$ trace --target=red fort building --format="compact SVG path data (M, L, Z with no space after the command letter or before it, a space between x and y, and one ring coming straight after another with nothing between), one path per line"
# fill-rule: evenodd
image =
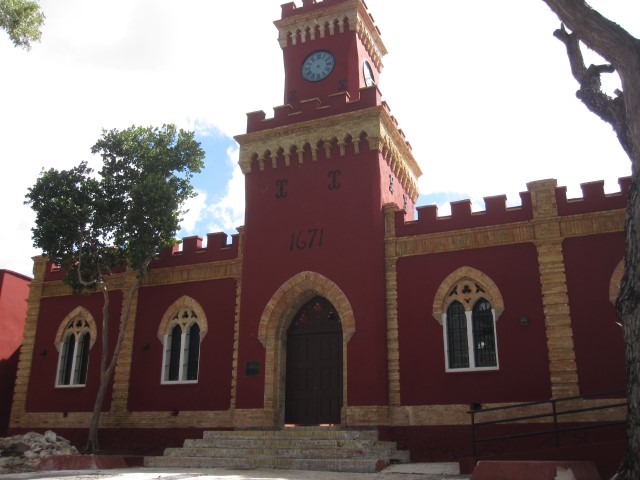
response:
M507 450L519 441L524 450L624 438L619 426L581 431L584 426L624 420L624 409L603 408L625 394L624 343L612 301L617 297L624 251L624 217L629 181L621 178L619 193L605 194L602 181L582 185L583 197L571 200L553 179L529 183L518 207L507 207L505 195L485 198L485 211L472 212L469 200L452 203L450 216L438 216L436 206L416 207L420 170L408 142L381 96L379 84L386 48L363 0L303 0L301 5L286 3L276 24L285 70L284 101L269 118L261 111L248 114L246 133L237 136L246 194L245 224L230 239L223 233L188 238L153 262L133 303L126 337L100 418L103 447L152 454L222 432L267 432L287 434L375 435L378 443L394 442L399 450L383 462L457 459ZM78 442L85 437L99 382L102 295L73 296L43 256L36 258L10 421L10 433L51 429ZM117 319L134 272L122 272L110 305L111 317ZM521 436L559 424L580 432L477 443L481 437ZM530 419L511 424L480 425L514 413L493 408L507 406ZM198 465L186 444L181 457L178 450L157 459ZM544 416L554 408L557 412L591 409L582 415Z

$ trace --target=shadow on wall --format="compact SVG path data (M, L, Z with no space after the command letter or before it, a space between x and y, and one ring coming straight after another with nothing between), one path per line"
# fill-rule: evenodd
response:
M10 415L17 370L20 348L18 348L8 358L0 359L0 437L7 435L9 424L9 419Z

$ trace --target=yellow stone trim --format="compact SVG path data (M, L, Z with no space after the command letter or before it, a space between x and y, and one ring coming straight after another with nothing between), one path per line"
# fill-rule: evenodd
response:
M139 288L134 293L128 315L128 319L123 341L114 371L112 393L111 412L115 418L120 418L127 412L129 392L131 367L133 354L133 341L135 333ZM123 302L121 306L120 317L122 315L128 295L136 279L136 272L127 268L125 279L122 285Z
M42 298L47 297L68 296L73 294L71 288L61 280L59 281L47 282L43 282ZM108 277L107 287L109 291L123 290L122 289L126 280L126 275L121 273Z
M344 417L345 419L344 424L350 426L369 426L388 425L390 416L388 406L350 406L345 409Z
M370 149L378 150L393 171L407 193L415 203L419 194L417 180L422 173L406 141L399 131L394 120L384 106L375 106L365 109L313 120L242 135L234 137L240 145L240 167L245 175L252 172L256 161L260 171L264 171L267 156L272 155L271 168L277 168L277 162L273 161L276 155L283 154L288 165L294 151L298 152L296 156L299 165L303 161L301 153L308 145L311 149L315 161L318 147L322 143L343 145L350 137L356 145L360 140L362 133L366 133ZM346 154L345 148L340 148L338 154L343 158Z
M497 286L490 277L479 270L468 266L463 266L454 271L445 278L438 289L434 298L432 315L441 326L444 323L442 317L452 300L449 296L449 293L455 284L467 281L479 284L483 289L484 293L474 293L471 297L471 301L465 304L465 309L470 308L474 305L476 300L482 297L489 301L495 313L495 321L497 322L505 307L503 298Z
M283 50L289 46L288 40L291 36L292 45L297 45L297 34L300 34L301 43L316 40L316 26L319 26L319 38L325 38L325 27L329 27L329 36L345 32L345 18L351 31L356 31L366 49L379 71L383 69L382 58L388 52L374 23L365 6L360 0L351 0L324 9L320 12L312 12L303 15L299 14L273 22L279 30L278 41Z
M573 238L583 236L619 232L624 231L624 221L625 211L621 209L606 212L585 214L568 217L558 217L550 226L547 222L536 220L465 229L436 233L394 238L398 257L404 257L507 245L527 243L531 243L547 238L552 235L556 238ZM390 213L392 222L394 213Z
M405 406L393 408L391 414L392 424L398 426L470 425L469 404L452 404L450 405L427 405ZM486 409L510 406L509 411L486 412L477 417L479 421L490 421L513 417L539 415L550 415L553 407L549 404L532 405L525 403L489 403L481 405ZM565 413L561 418L561 422L589 422L612 421L625 421L627 407L615 407L570 415ZM579 399L558 403L558 412L601 407L615 403L622 403L615 399ZM551 416L534 419L530 419L521 423L544 423L551 424L553 420Z
M385 267L387 334L387 347L389 403L391 408L401 404L400 389L399 339L397 293L397 258L396 246L394 241L395 233L394 212L396 208L395 204L385 204L383 207L385 223Z
M232 410L216 411L180 411L177 415L172 411L140 412L103 412L100 418L100 428L229 428L233 428L233 414ZM17 428L43 428L43 424L50 428L60 429L65 428L88 428L92 412L69 412L65 418L61 412L48 412L46 413L28 413L22 416L18 422L12 427Z
M208 331L208 322L203 308L196 300L189 296L185 295L175 301L165 312L159 325L157 335L160 342L164 344L164 337L168 332L168 326L173 322L177 312L184 309L190 309L194 311L196 315L196 319L195 322L199 325L200 331L200 341L201 343ZM191 318L188 322L191 323Z
M236 408L238 374L239 362L240 321L242 289L242 277L239 275L236 279L236 297L234 327L234 338L232 364L230 404L232 411ZM237 229L239 234L238 241L238 254L240 263L242 263L245 229L244 227L240 227Z
M69 324L75 321L79 317L86 321L88 325L90 336L90 347L92 349L97 339L97 330L95 320L93 316L86 308L79 306L69 313L61 323L56 334L54 342L57 350L59 351L65 335L67 331Z
M624 260L621 260L615 268L610 281L609 288L609 299L611 303L615 306L618 297L624 271Z
M535 239L534 243L537 249L542 299L545 320L552 398L558 398L579 395L579 383L575 355L575 351L563 252L562 222L558 214L555 194L557 185L555 180L545 180L528 184L533 206Z
M34 352L36 330L40 312L43 287L43 281L47 266L47 262L45 256L37 256L32 258L34 262L33 271L34 277L29 286L29 294L27 302L27 311L23 336L23 342L21 347L17 371L9 425L12 429L17 426L26 414L26 402Z
M105 412L101 415L100 428L266 428L273 427L273 411L266 409L231 409L222 411L180 411L176 416L173 411L131 412L121 413ZM425 426L458 425L466 426L470 425L469 404L451 404L449 405L430 405L398 406L390 408L386 406L371 406L347 407L345 414L345 425L354 426L373 426L390 424L396 426ZM35 429L45 425L51 429L74 428L88 428L91 412L69 412L66 418L61 412L22 414L17 422L12 422L12 428ZM561 416L563 422L580 422L625 421L627 407L616 407L577 414ZM558 412L572 410L600 407L614 403L617 399L577 400L559 403ZM523 405L508 412L510 416L524 416L551 413L551 405L540 405L530 406ZM497 420L504 412L482 414L482 421ZM551 417L528 420L524 423L551 423ZM495 408L514 404L493 403L483 404L483 408Z
M175 267L161 268L151 269L145 276L141 286L149 286L166 285L229 278L237 278L241 277L242 263L241 259L235 259L226 261L187 265L183 265Z
M343 346L343 406L342 415L344 420L347 398L347 344L356 331L355 319L351 305L343 291L329 279L315 272L306 271L295 275L275 291L262 313L258 331L258 339L265 348L265 362L264 409L273 413L271 424L276 426L284 424L285 379L286 365L286 334L288 327L294 316L304 304L316 296L322 296L333 305L340 318L343 332L342 338Z

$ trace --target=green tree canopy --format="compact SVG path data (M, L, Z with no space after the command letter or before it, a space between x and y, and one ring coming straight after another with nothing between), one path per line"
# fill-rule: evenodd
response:
M45 17L36 1L26 0L0 0L0 27L6 31L16 47L20 47L29 50L32 42L40 41L41 35L41 28L44 22Z
M31 205L36 214L35 226L32 230L34 246L41 249L49 260L66 271L65 282L77 293L100 291L103 296L102 323L102 347L100 384L90 424L87 451L97 451L99 418L107 388L115 367L124 336L132 301L149 264L162 248L175 244L184 202L195 194L190 180L203 166L204 152L192 133L177 129L171 124L159 128L131 127L122 131L105 131L91 151L102 156L103 166L97 174L84 162L69 170L59 171L52 169L43 171L26 196L26 203ZM108 362L109 278L114 267L133 269L136 273L121 311L118 337L111 360Z
M77 292L87 289L95 289L113 267L126 265L142 274L148 263L162 248L174 245L184 202L195 194L189 180L202 168L204 153L190 132L179 131L171 124L159 128L131 127L122 131L105 131L91 151L103 158L103 167L97 174L84 162L69 170L60 171L52 169L43 172L27 195L27 201L36 213L36 224L32 230L34 246L41 249L51 261L68 271L67 282Z

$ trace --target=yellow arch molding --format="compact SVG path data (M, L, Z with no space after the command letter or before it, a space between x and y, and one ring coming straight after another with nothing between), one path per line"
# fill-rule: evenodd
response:
M448 306L448 295L452 287L459 282L465 280L472 281L479 284L485 291L483 295L491 304L495 312L495 320L497 321L499 317L504 310L504 300L497 286L492 279L482 272L472 267L465 266L459 268L444 279L436 293L433 304L433 316L442 326L442 316Z
M286 332L294 316L301 307L315 296L322 296L334 306L340 318L343 331L342 339L343 363L343 399L342 418L344 422L347 399L347 344L356 332L355 321L352 308L344 292L331 280L316 272L305 271L294 276L279 287L268 302L262 314L258 332L258 339L265 348L265 366L264 409L272 413L275 426L284 424L284 409L286 366Z

